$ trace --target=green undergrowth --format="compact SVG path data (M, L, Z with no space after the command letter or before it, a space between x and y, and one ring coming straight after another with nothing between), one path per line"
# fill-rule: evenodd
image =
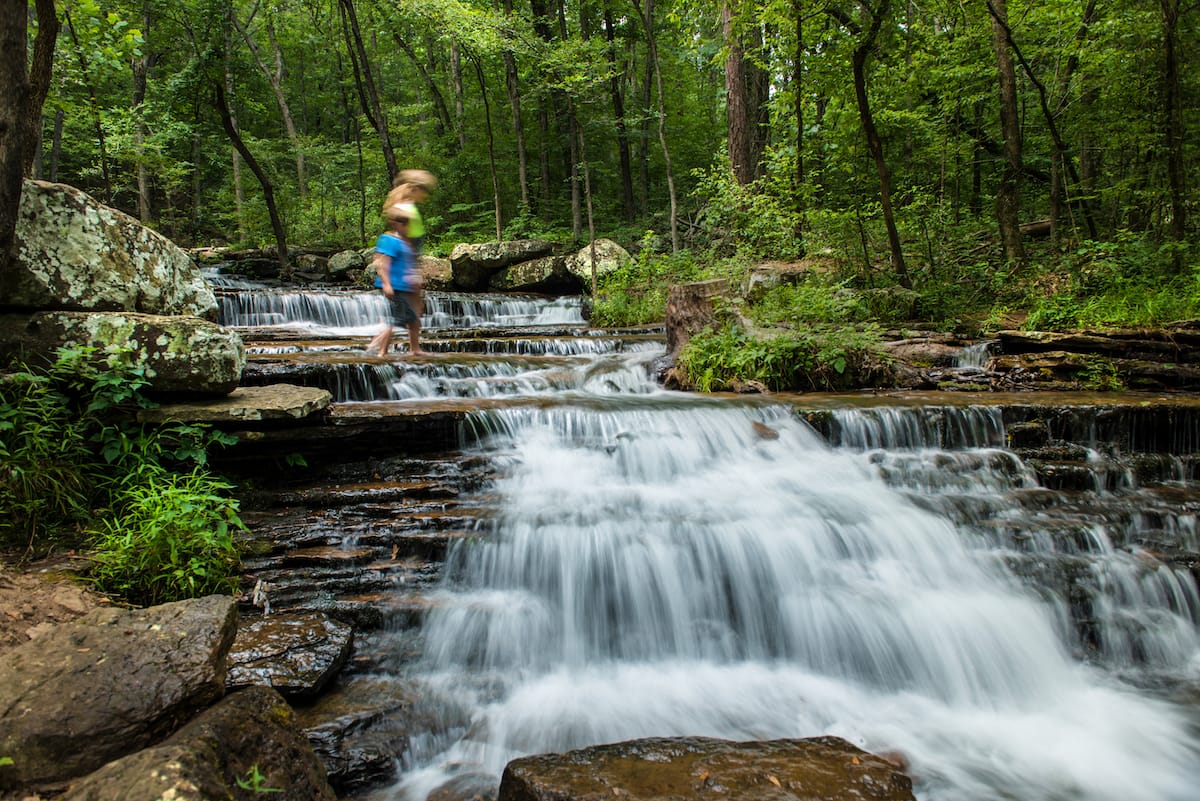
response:
M91 556L90 581L100 590L133 603L148 604L234 589L238 562L237 532L244 529L228 483L207 470L208 451L233 439L206 427L182 424L148 426L136 422L136 411L154 405L143 393L149 382L144 367L133 364L126 350L60 349L53 364L41 369L18 364L0 376L0 545L35 557L63 547L80 550Z

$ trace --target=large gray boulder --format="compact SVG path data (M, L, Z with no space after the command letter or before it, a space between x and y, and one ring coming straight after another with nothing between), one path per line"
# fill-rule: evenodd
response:
M47 311L27 316L9 315L0 318L0 353L12 356L33 356L47 361L58 347L95 348L99 358L118 349L128 350L135 365L147 368L148 390L157 393L225 395L238 386L246 361L244 343L235 331L195 316L169 316L122 312Z
M170 241L122 212L100 204L80 190L62 184L25 180L23 187L15 233L15 267L0 275L0 297L9 308L56 310L129 311L163 315L193 315L215 321L217 314L216 299L189 255Z
M509 266L492 275L489 281L489 288L498 291L552 292L557 289L562 290L564 294L577 294L582 291L584 285L581 279L567 270L565 257L551 255L523 262Z
M680 799L720 798L724 801L827 801L831 799L855 799L859 801L913 801L912 784L896 761L876 756L836 737L743 742L696 737L688 738L652 738L581 749L563 754L548 754L515 759L506 766L499 790L498 801L592 801L617 797L639 801L676 801Z
M11 759L11 764L0 764L0 790L72 780L161 739L225 694L226 656L236 633L237 607L231 596L211 596L138 610L99 608L74 622L61 625L26 644L0 655L0 754Z
M58 801L248 801L274 797L295 801L334 801L336 797L327 780L321 763L297 725L292 710L279 694L268 687L255 687L226 696L223 700L197 717L163 743L108 764L73 785Z

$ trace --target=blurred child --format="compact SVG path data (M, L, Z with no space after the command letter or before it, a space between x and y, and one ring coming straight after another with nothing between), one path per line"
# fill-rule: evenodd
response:
M394 204L386 211L390 229L379 237L376 244L374 262L377 274L375 285L381 288L389 303L390 321L384 321L384 327L368 344L367 353L380 356L388 354L394 327L403 326L407 329L410 355L426 355L419 345L420 319L420 296L423 280L416 266L416 257L409 235L411 216L406 210Z

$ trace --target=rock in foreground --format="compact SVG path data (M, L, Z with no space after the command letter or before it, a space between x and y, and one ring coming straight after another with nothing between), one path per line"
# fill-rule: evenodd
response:
M653 738L592 747L561 754L538 755L514 760L505 769L497 801L608 801L616 797L628 801L683 801L687 799L719 798L730 801L913 801L911 780L891 762L833 736L802 739L738 742L707 738Z

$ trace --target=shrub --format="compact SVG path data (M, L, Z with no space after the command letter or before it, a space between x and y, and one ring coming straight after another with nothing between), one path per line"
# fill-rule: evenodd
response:
M232 487L198 467L187 475L150 471L143 483L125 488L115 499L116 517L101 521L94 538L90 579L100 589L136 603L150 605L172 600L235 590L239 551L234 535L245 528L238 515L238 503L223 494Z

